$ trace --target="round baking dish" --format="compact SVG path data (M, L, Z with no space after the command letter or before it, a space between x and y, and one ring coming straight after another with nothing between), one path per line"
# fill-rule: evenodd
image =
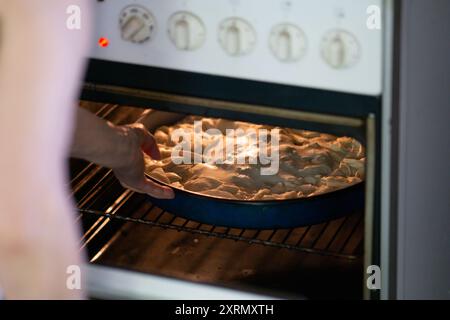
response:
M151 179L161 184L171 187L174 191L175 199L158 199L148 196L150 202L175 215L210 225L251 229L273 229L297 227L316 224L354 213L364 208L364 181L345 188L311 197L281 200L264 200L256 201L225 199L206 195L174 187L147 175ZM152 110L148 110L139 122L143 123L152 133L157 127L174 123L185 115L176 114Z
M157 199L149 196L149 201L163 209L175 215L210 225L251 229L277 229L297 227L316 224L353 213L364 208L364 181L345 188L311 197L281 200L270 200L252 201L225 199L208 196L177 188L161 182L149 176L149 178L159 183L170 186L174 191L175 199Z

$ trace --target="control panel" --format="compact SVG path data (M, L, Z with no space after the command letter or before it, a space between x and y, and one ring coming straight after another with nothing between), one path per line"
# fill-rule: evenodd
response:
M382 13L382 0L173 0L167 1L145 0L109 1L96 2L94 23L96 36L109 38L108 47L96 47L92 53L92 57L99 59L223 76L328 90L374 95L381 94L382 64L382 28L373 28L367 23L369 19L376 19L368 8L378 6Z

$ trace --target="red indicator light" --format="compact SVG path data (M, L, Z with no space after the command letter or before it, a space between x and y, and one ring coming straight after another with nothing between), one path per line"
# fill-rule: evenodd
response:
M109 44L109 40L107 38L103 37L101 37L100 39L99 37L98 44L101 47L107 47Z

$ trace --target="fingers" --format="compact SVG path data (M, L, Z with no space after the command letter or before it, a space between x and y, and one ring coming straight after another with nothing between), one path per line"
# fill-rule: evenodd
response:
M164 199L173 199L175 196L173 190L169 187L161 185L146 178L142 182L137 185L133 183L133 187L126 183L119 179L119 181L123 188L129 189L135 192L147 194L155 198Z
M158 160L162 159L161 158L160 152L155 139L145 128L142 124L136 126L136 130L138 134L140 139L141 150L152 158Z
M136 157L133 157L133 161L124 167L114 170L115 175L124 187L140 193L146 193L156 198L169 199L174 198L174 193L171 188L157 183L147 178L144 174L144 161L142 152L157 160L161 159L160 153L155 139L145 128L142 124L135 124L127 126L130 129L131 137L135 139L133 144Z
M142 190L146 193L156 198L165 199L172 199L174 198L174 194L173 190L169 187L161 185L157 183L146 178L145 179L143 183Z
M160 160L161 158L160 152L155 139L148 131L141 146L143 152L150 156L153 159Z

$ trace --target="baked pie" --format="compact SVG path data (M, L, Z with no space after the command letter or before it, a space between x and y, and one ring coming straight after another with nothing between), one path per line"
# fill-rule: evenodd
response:
M364 179L365 155L363 146L355 139L348 137L339 137L328 134L304 130L290 129L215 118L205 118L194 116L188 116L173 125L160 127L153 133L160 149L162 159L158 161L146 157L146 173L155 179L177 188L213 197L238 200L258 201L263 200L278 200L310 197L345 188L360 182ZM278 155L278 171L274 174L262 174L261 169L268 166L267 162L263 164L249 161L245 163L236 161L236 159L248 159L259 154L259 144L255 142L254 132L265 132L271 132L278 128L278 144L270 138L266 139L267 154ZM234 136L234 142L242 138L247 139L247 145L228 148L229 144L223 142L230 137L228 130L232 129L241 134ZM222 151L223 161L210 162L212 146L217 150ZM180 148L179 134L180 130L188 135L188 141L184 141L184 149ZM201 133L196 132L195 121L201 121ZM191 160L195 159L200 161L182 161L186 158ZM194 147L201 147L202 153Z

